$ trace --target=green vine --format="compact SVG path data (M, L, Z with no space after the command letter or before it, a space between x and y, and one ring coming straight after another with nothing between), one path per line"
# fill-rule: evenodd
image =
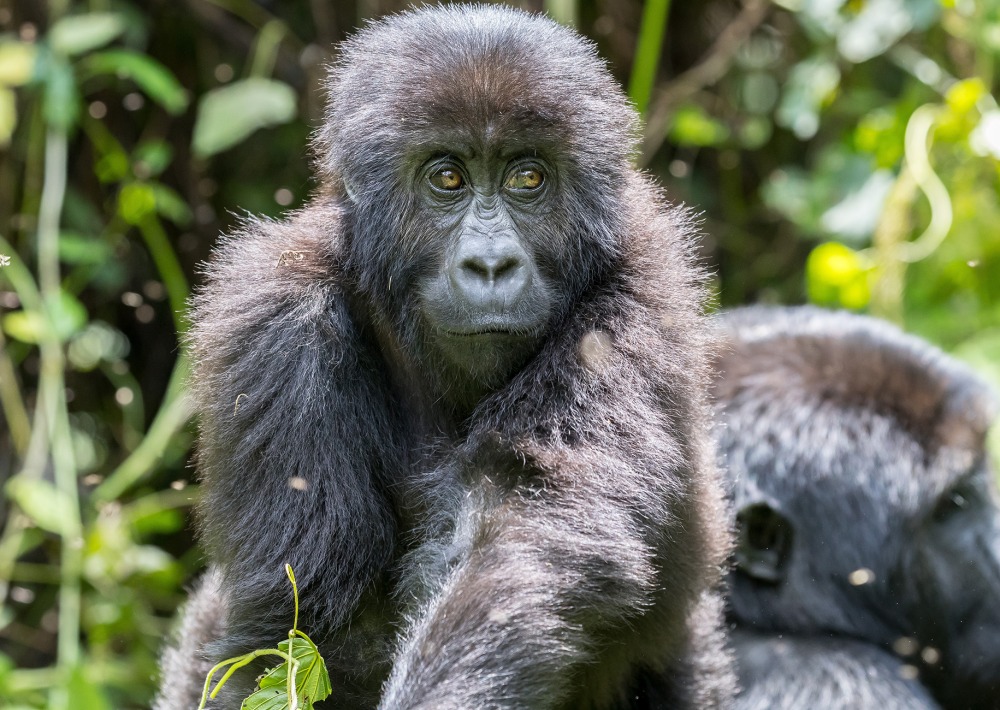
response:
M331 694L332 689L327 669L315 643L304 633L298 629L299 601L297 585L291 565L285 564L285 570L293 589L294 607L293 627L288 631L288 638L280 642L277 649L260 649L222 661L213 667L207 675L200 704L197 710L203 710L210 698L214 699L236 671L265 656L276 656L282 659L282 663L267 670L259 680L257 690L244 700L241 707L245 710L312 710L315 702L323 700ZM215 674L229 666L213 689L211 685ZM296 638L302 640L305 645L295 645Z

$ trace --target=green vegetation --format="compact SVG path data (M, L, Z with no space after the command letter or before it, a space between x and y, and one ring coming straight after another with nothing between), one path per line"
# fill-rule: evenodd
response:
M305 200L311 188L307 148L309 129L321 119L320 87L331 46L363 21L354 2L211 0L153 4L124 0L51 0L0 5L0 473L4 496L0 528L0 707L104 710L146 707L154 691L157 655L186 584L203 562L192 546L191 413L184 387L184 302L216 235L235 224L239 209L274 215ZM671 198L703 209L705 261L715 270L719 303L812 302L864 311L892 319L963 357L1000 386L1000 115L995 77L1000 48L1000 0L747 0L743 3L585 0L524 1L591 35L648 122L638 160L664 183ZM292 656L298 688L309 648L300 634L274 651L285 659L261 686L288 705ZM364 2L373 14L400 7L400 3Z
M267 656L276 656L282 659L282 663L267 670L259 679L257 690L244 700L243 707L249 710L312 710L314 702L326 699L332 692L330 680L325 663L313 641L298 628L299 599L297 586L292 568L286 564L285 570L292 587L295 605L293 624L287 638L279 642L278 649L261 649L220 662L209 671L198 710L202 710L209 698L214 698L233 674L259 658ZM216 673L229 666L214 688L210 685Z

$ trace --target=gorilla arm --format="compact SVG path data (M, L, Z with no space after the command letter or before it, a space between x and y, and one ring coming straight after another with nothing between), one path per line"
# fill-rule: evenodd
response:
M320 641L350 617L364 591L373 585L391 558L395 528L390 504L378 481L386 465L397 459L379 380L366 372L371 364L340 293L337 270L338 211L334 204L319 201L282 221L253 220L224 242L210 266L206 285L195 300L191 347L196 360L194 390L202 417L198 464L205 494L199 510L202 537L227 595L225 633L205 650L210 659L219 660L273 645L285 636L292 619L292 597L282 567L290 562L298 579L303 608L302 627ZM238 707L254 676L245 672L234 678L215 707Z

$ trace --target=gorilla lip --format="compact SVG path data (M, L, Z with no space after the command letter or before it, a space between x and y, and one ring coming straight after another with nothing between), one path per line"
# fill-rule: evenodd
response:
M470 337L488 335L521 336L526 336L531 334L525 331L518 331L510 329L491 328L489 329L483 329L463 331L457 331L445 330L444 333L450 336L463 337Z

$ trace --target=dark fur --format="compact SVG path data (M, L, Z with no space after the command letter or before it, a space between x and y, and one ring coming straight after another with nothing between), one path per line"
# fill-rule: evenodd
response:
M739 664L741 692L735 710L936 710L941 708L918 680L907 678L908 667L905 661L866 642L838 637L779 635L740 630L735 632L732 638Z
M310 205L279 222L251 220L220 246L194 305L191 347L197 362L193 385L201 414L202 538L228 600L225 633L204 651L213 660L276 644L288 629L293 613L283 563L294 566L303 600L300 626L318 642L331 671L334 708L598 708L627 705L635 696L676 698L692 708L722 706L732 687L712 594L728 544L722 501L707 443L706 350L702 276L692 264L689 220L630 166L636 117L589 44L552 21L504 8L450 6L405 13L371 26L345 45L330 82L329 111L316 146L323 187ZM416 203L412 178L423 154L449 150L455 140L488 154L505 145L531 151L552 163L556 188L547 209L516 224L547 288L548 319L526 355L496 351L462 371L429 338L417 281L438 268L449 236ZM248 669L211 707L236 708L256 675ZM192 697L173 694L168 676L160 708L190 706ZM304 491L288 485L294 476L306 483Z
M731 346L719 364L723 375L716 389L722 422L718 434L739 511L753 505L768 506L786 519L794 533L781 581L763 582L744 565L732 574L731 615L739 627L780 635L796 648L828 646L835 655L823 664L840 667L856 640L886 652L903 649L905 661L918 669L922 682L945 708L1000 708L1000 517L994 479L984 452L984 438L995 412L991 392L969 370L922 341L874 319L807 308L776 309L756 308L733 312L722 321ZM802 697L808 690L803 675L786 676L787 698ZM848 577L858 569L872 570L875 578L866 584L852 584ZM760 681L777 697L779 671L773 668ZM747 694L754 697L757 680L751 676Z

